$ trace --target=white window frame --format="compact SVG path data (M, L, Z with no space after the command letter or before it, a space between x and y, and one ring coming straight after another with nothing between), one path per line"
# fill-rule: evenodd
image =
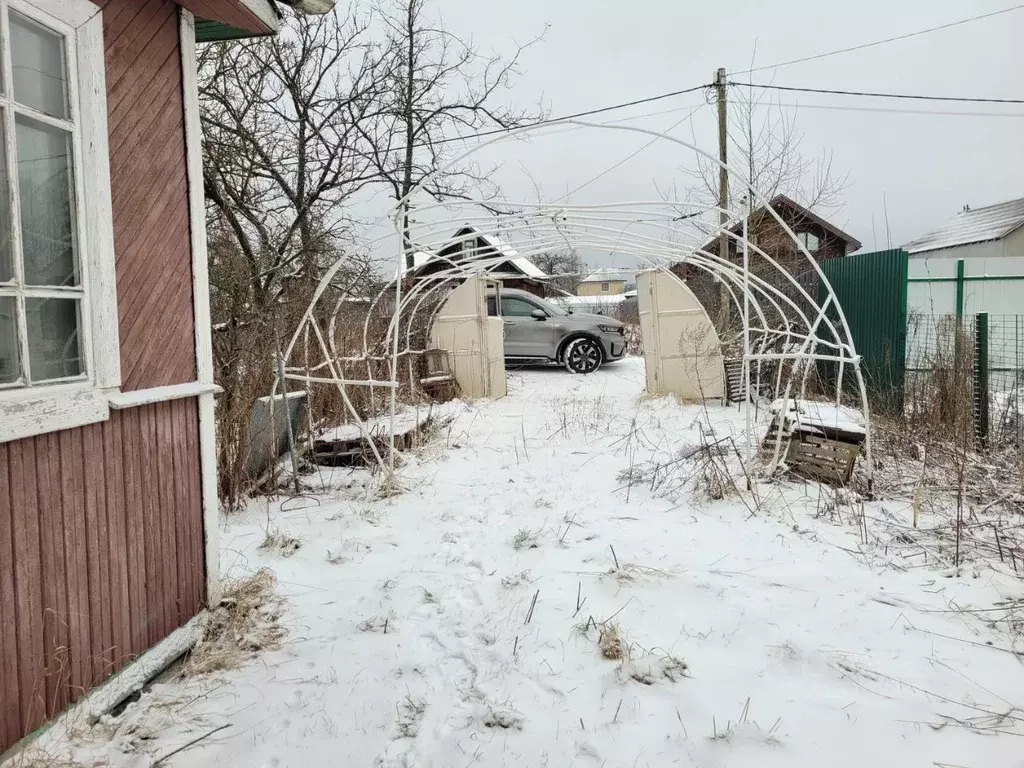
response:
M81 426L109 419L108 396L120 390L120 368L112 209L110 183L102 9L87 0L0 0L0 36L9 42L7 8L15 11L65 36L70 122L74 123L73 142L75 216L78 250L77 255L81 286L80 349L86 373L73 381L0 390L0 442ZM19 228L16 166L9 163L11 216ZM7 83L12 83L10 44L2 44L2 61ZM14 147L13 117L8 117L5 127L6 152L9 161ZM32 116L44 122L62 126L69 122Z

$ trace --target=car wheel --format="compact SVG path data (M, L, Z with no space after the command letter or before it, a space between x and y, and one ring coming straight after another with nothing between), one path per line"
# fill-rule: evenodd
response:
M588 374L594 372L600 367L602 360L602 353L597 341L589 338L580 338L570 342L564 353L564 363L567 370L577 374Z

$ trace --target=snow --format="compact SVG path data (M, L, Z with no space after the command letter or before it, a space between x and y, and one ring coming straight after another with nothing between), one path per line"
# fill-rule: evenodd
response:
M396 435L402 435L414 430L428 418L440 421L447 419L463 408L463 404L458 401L447 403L421 406L417 407L411 406L397 411L395 415L394 430ZM388 436L391 424L390 415L364 420L364 431L355 422L324 430L316 439L327 442L358 440L366 434L374 436ZM442 380L448 377L434 377L424 381Z
M621 294L589 296L558 296L547 299L551 302L564 307L571 307L575 309L582 307L597 307L616 306L630 299L635 299L637 295L635 291L629 291Z
M803 428L825 427L849 433L865 434L865 421L862 413L851 407L824 402L796 399L786 400L787 425L790 426L794 423ZM771 403L770 408L771 413L779 413L782 409L784 400L778 399Z
M908 253L913 254L949 248L1000 239L1024 225L1024 197L994 205L963 211L942 226L903 246Z
M610 267L608 268L601 268L584 278L583 282L624 281L628 283L636 283L636 269L628 269L622 268Z
M743 413L734 408L688 406L643 396L643 361L629 358L586 377L546 368L512 374L508 398L462 405L434 443L406 457L398 478L404 492L384 499L366 495L367 471L324 468L304 480L317 491L299 499L257 500L222 530L222 570L231 578L268 566L277 576L289 636L281 647L232 672L156 684L118 718L107 718L93 734L45 734L44 746L121 768L147 766L181 745L230 724L161 764L180 767L325 766L566 766L837 767L946 765L1009 768L1022 766L1024 666L1010 651L1012 638L955 609L1022 595L1019 579L983 565L959 573L890 565L881 547L864 554L856 515L907 521L908 502L859 502L797 481L758 485L759 504L732 491L717 501L693 489L664 492L655 481L629 484L621 474L643 466L680 467L709 430L742 446ZM302 544L287 558L259 548L272 528ZM622 652L622 660L603 658L599 641ZM602 634L615 624L622 643Z

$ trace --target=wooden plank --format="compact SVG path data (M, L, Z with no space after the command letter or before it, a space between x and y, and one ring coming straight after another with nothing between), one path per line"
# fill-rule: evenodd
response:
M148 112L155 112L154 103L163 103L165 94L173 90L176 84L180 89L181 70L179 41L176 36L168 34L151 41L151 49L147 51L151 63L146 72L137 73L137 77L145 80L146 85L143 90L130 80L122 80L117 87L108 87L108 125L112 135L132 129L138 119L137 110L141 109ZM176 55L180 59L176 68L169 60Z
M146 570L144 536L144 511L139 488L140 463L142 456L140 442L141 434L138 408L114 413L111 418L117 419L121 431L122 459L122 472L125 491L125 525L126 531L128 590L130 613L130 653L135 654L139 653L147 646L148 636L145 625L146 607Z
M96 486L98 481L94 458L97 449L92 430L87 427L78 430L85 459L82 466L84 493L83 504L84 508L85 550L88 578L88 618L90 641L84 657L89 670L87 684L90 688L103 678L103 662L104 636L102 616L104 608L100 561L104 557L100 545L100 534L98 521L97 492Z
M78 638L73 646L73 651L79 661L78 668L79 678L71 692L71 699L75 700L86 693L92 685L91 650L93 646L90 598L87 517L84 464L85 456L81 429L70 431L71 440L67 459L72 475L73 491L65 497L70 500L72 515L73 549L68 552L74 560L74 568L69 570L68 577L72 582L77 593ZM65 508L65 523L67 526L67 508Z
M11 486L9 471L9 453L14 443L0 443L0 596L6 596L0 602L0 691L5 692L0 698L0 752L20 738L20 704L17 657L17 623L15 603L8 596L14 595L14 554L13 511L10 492Z
M114 649L113 662L115 671L122 667L131 654L131 615L128 590L127 553L127 527L124 508L125 502L125 492L122 466L123 458L120 426L110 421L102 424L107 502L111 589L111 613Z
M174 3L148 1L143 4L143 8L132 20L122 33L112 39L105 37L105 55L107 71L107 91L114 91L123 85L124 80L138 78L140 87L144 87L149 80L147 76L152 69L152 57L149 48L157 43L161 36L166 35L168 27L177 28L177 9Z
M39 726L45 719L45 666L43 654L42 585L39 526L35 474L35 448L33 440L19 440L12 445L9 455L9 470L11 507L14 511L13 520L14 590L13 599L17 613L18 692L21 703L21 729L24 734Z
M62 540L63 520L61 510L59 474L59 454L50 448L57 443L50 434L36 437L36 483L39 503L43 598L43 614L42 621L46 684L46 716L52 716L66 705L66 686L64 677L66 658L66 634L62 631L66 623L66 608L64 560Z
M143 510L143 525L146 579L145 625L147 630L146 643L151 645L158 641L163 631L163 607L161 599L161 584L159 520L157 466L155 454L155 427L150 406L137 409L140 421L140 444L142 459L140 467L140 482L141 506Z
M199 408L197 399L188 403L186 418L186 436L188 451L189 471L187 476L197 478L197 483L189 486L190 494L190 507L193 511L193 524L189 526L192 537L197 584L195 586L195 604L197 609L206 604L206 580L207 576L205 523L202 500L201 478L202 474L201 451L199 433Z
M179 593L176 530L176 503L174 485L173 442L173 426L171 412L172 403L164 402L150 406L156 411L160 512L162 539L162 554L161 563L163 576L164 604L164 622L168 632L180 626L179 617Z
M178 564L180 604L179 622L187 621L196 611L195 596L195 554L190 528L193 523L190 513L189 504L188 483L199 483L199 477L190 477L187 456L187 427L185 421L186 409L182 400L173 404L174 458L176 538L178 545Z

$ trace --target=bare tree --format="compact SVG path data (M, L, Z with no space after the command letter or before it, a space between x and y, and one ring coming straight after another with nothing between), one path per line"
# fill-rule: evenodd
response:
M728 136L730 165L741 168L750 181L750 187L768 201L780 193L807 208L819 212L836 210L842 206L842 195L849 183L849 174L837 174L833 168L833 153L827 149L816 155L806 154L803 149L804 135L797 125L797 107L786 107L771 91L732 86L728 92ZM692 201L717 206L719 194L719 166L703 156L697 156L696 168L684 171L694 180L686 193ZM735 201L745 197L750 205L754 199L751 190L733 187L730 194Z
M435 200L470 199L470 192L478 192L485 199L497 193L489 175L470 162L436 173L464 145L451 143L458 136L487 129L515 128L541 117L500 103L512 82L523 51L539 39L517 46L511 57L481 54L471 41L464 41L444 28L440 20L429 18L426 0L389 0L381 12L386 31L382 62L387 74L388 89L383 106L383 117L366 136L373 146L370 158L380 179L388 185L391 196L402 203L400 214L406 248L409 244L410 204L407 197L413 188L430 176L423 190ZM407 252L407 264L412 267L412 252Z
M355 243L355 224L346 213L347 201L378 177L368 155L363 127L378 119L382 85L367 17L352 15L301 16L287 12L284 27L278 37L211 45L200 50L200 93L211 288L211 313L215 331L213 348L216 378L225 391L216 409L221 495L229 503L237 503L251 479L246 476L251 410L256 399L270 392L279 344L293 330L325 268L342 258L345 264L331 288L345 294L371 277L369 255Z
M363 131L366 124L378 119L381 85L366 18L330 13L321 17L292 16L278 37L208 46L200 52L200 101L204 143L204 184L211 219L233 242L248 271L251 302L264 309L272 308L291 281L308 274L352 240L352 223L344 214L343 203L377 177L368 159Z
M574 295L583 279L587 270L587 266L579 254L574 250L567 249L539 254L530 257L532 262L541 270L550 276L549 284L557 289Z

